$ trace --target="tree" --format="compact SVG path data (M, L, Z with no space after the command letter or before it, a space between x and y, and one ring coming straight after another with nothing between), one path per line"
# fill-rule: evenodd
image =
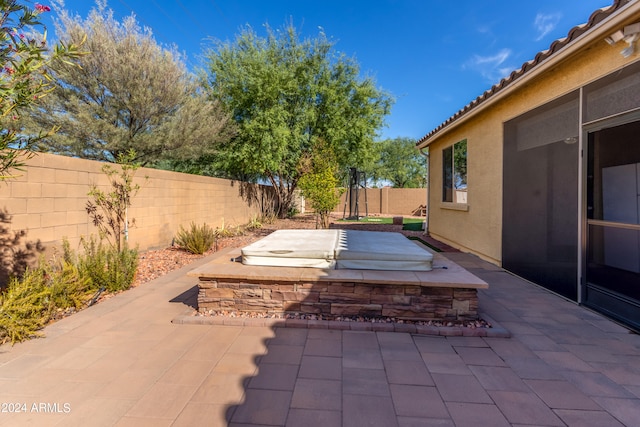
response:
M309 200L311 208L315 211L319 218L322 228L328 228L329 224L330 214L340 202L341 191L338 187L340 181L337 177L338 171L338 163L332 150L326 146L320 141L311 154L312 157L303 162L305 172L300 179L299 186L302 191L303 196Z
M403 188L415 188L424 186L426 177L426 160L416 148L414 139L401 137L376 142L376 146L380 156L378 161L373 168L373 176L376 181L382 180L391 182L394 187Z
M207 53L208 83L212 98L220 100L239 126L238 134L232 140L219 146L220 166L231 175L240 173L259 176L273 185L278 203L278 217L285 216L292 204L294 192L304 172L301 162L311 157L313 148L320 139L334 152L341 167L366 165L373 161L372 143L377 131L381 126L392 102L389 96L377 88L372 78L360 78L358 66L355 61L335 52L333 43L321 32L316 38L301 40L294 26L289 25L276 32L267 26L266 37L260 37L248 26L231 42L218 42Z
M55 127L48 127L46 131L37 130L29 137L23 133L21 118L42 101L42 99L51 89L51 77L49 67L57 63L79 57L80 53L79 46L83 40L77 40L77 44L57 44L50 55L47 54L46 34L38 34L37 29L43 26L38 19L40 14L51 11L49 7L37 4L33 10L15 0L0 0L0 181L11 177L11 170L23 167L26 159L33 155L33 150L38 141L55 133Z
M132 150L126 154L121 154L117 160L120 171L108 164L103 165L102 171L108 178L112 191L106 192L99 188L96 184L92 184L88 194L94 200L89 200L86 205L86 210L94 225L98 228L101 239L106 239L117 252L121 252L128 239L128 228L136 221L128 219L128 211L133 199L140 189L140 184L133 184L134 175L140 165L135 163L136 153Z
M215 142L228 136L230 119L223 112L218 102L209 99L196 83L196 79L187 70L181 55L173 48L165 49L158 45L148 28L141 29L132 15L118 22L104 0L100 0L84 20L61 9L56 26L58 36L68 43L87 37L86 47L92 53L77 60L79 67L64 65L55 68L56 87L45 105L33 115L33 123L39 126L58 126L59 132L39 145L41 149L61 154L111 162L133 149L137 154L136 161L144 165L150 165L162 158L183 159L195 158L211 151Z

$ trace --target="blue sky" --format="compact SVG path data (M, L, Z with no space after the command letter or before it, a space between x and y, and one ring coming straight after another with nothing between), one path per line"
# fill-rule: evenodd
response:
M547 49L554 40L564 37L573 26L586 22L594 10L611 5L612 0L526 0L518 1L496 0L315 0L109 0L107 4L117 19L134 13L140 25L150 27L158 43L163 45L174 44L187 55L190 69L199 66L203 48L211 45L208 39L232 40L247 23L260 34L264 34L264 23L276 29L291 21L305 37L317 36L320 27L336 44L335 49L358 60L363 74L374 78L379 87L391 93L396 101L387 122L388 126L381 130L381 138L409 137L419 139L540 51ZM64 0L65 10L84 17L95 4L92 0ZM56 14L52 12L44 20L53 32L49 19ZM41 0L40 4L49 4L48 0Z

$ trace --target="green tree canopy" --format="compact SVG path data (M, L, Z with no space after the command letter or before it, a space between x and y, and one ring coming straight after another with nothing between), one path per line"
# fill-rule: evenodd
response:
M389 181L394 187L403 188L416 188L425 186L426 172L426 159L420 153L416 147L416 142L413 138L399 137L401 138L390 139L379 141L375 143L379 155L379 159L373 168L373 178L377 181Z
M260 37L249 27L245 28L233 42L219 42L207 52L209 89L212 98L220 100L239 126L237 137L219 147L220 164L230 175L241 174L255 175L267 180L274 186L279 204L279 216L284 216L291 205L295 188L304 172L301 162L310 157L317 140L321 139L336 156L340 166L363 166L373 162L372 144L378 129L382 127L392 101L389 95L377 88L372 78L361 78L358 63L335 52L333 43L321 32L316 38L302 40L292 24L275 31L267 26L266 37Z
M38 129L30 136L24 135L22 117L28 115L33 109L52 88L51 84L50 65L81 56L79 45L83 40L77 40L78 44L57 44L53 49L52 53L48 54L46 34L39 34L37 30L42 26L39 17L41 13L50 12L50 7L37 4L33 10L16 0L0 0L0 180L8 178L12 169L18 169L23 166L25 157L29 157L38 141L52 134L56 129L48 126L44 132Z
M210 99L197 86L193 77L187 70L182 57L174 48L164 48L158 45L149 29L141 29L133 16L125 17L122 22L115 20L105 1L98 1L85 20L64 10L59 11L56 26L58 38L70 44L86 37L86 49L91 52L77 61L79 67L61 65L54 69L55 87L45 104L32 117L34 126L57 126L60 132L42 142L40 149L66 155L112 162L133 149L137 154L136 161L147 165L164 158L181 159L194 158L213 151L213 145L228 136L230 121L218 102Z

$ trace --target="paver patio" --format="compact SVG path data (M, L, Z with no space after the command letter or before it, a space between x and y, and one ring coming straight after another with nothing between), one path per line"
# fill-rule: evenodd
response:
M511 338L445 337L393 332L181 324L170 323L189 308L183 302L195 297L197 278L187 277L188 271L211 260L212 256L105 301L45 328L46 337L11 346L0 346L0 425L75 426L194 426L284 425L289 426L490 426L527 425L550 426L640 426L640 336L592 312L545 291L471 255L450 252L446 255L491 285L480 293L480 310L512 333Z

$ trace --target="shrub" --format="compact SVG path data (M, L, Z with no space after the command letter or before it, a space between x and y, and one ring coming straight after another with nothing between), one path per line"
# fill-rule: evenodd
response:
M264 226L263 225L262 221L256 216L252 216L251 220L249 222L246 226L247 231L248 230L255 230L260 229Z
M13 344L39 335L38 330L42 328L48 320L50 290L46 285L46 272L44 268L39 267L35 269L27 269L22 278L12 278L6 290L0 297L0 344L9 341Z
M83 253L77 257L76 263L81 274L90 278L92 290L102 289L111 292L115 292L128 289L133 284L138 263L138 253L137 249L129 249L125 240L119 251L114 247L103 244L102 240L97 240L93 235L88 239L82 239ZM64 258L70 258L66 254Z
M48 263L42 258L35 269L27 269L21 278L13 277L4 293L0 293L0 344L7 342L15 343L41 334L37 332L61 311L69 309L80 309L91 299L91 295L98 289L114 292L129 288L133 282L138 263L137 250L130 249L124 244L120 251L110 246L106 246L92 236L89 240L83 239L84 254L78 256L71 250L67 240L63 240L63 259L58 262L54 259Z
M82 308L92 293L90 277L83 275L78 266L63 260L58 267L50 273L50 286L49 306L51 315L58 309L66 309L71 308L78 309Z
M184 229L181 225L177 235L175 241L178 246L194 254L203 254L213 246L218 236L218 231L213 229L206 224L199 226L192 222L189 229Z

